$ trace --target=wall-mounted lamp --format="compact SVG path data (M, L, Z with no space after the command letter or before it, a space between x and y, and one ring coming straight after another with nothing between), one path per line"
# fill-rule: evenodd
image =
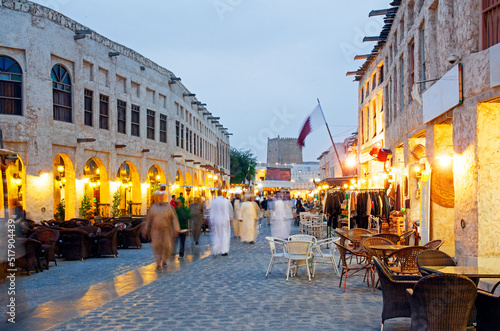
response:
M119 52L115 51L110 51L109 53L108 51L108 56L112 57L119 56L120 54Z
M437 160L439 160L440 165L444 167L446 167L450 165L452 163L453 159L453 152L451 153L447 153L448 148L452 147L455 151L455 147L457 153L461 153L461 151L460 146L456 145L449 145L447 146L446 146L442 154L441 155L436 157Z

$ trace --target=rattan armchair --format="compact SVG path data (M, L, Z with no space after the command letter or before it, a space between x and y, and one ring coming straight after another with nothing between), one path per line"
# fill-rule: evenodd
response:
M456 264L454 260L447 254L443 252L436 250L428 249L421 252L417 255L417 266L420 273L424 276L431 274L420 267L424 266L455 266Z
M62 257L67 260L82 260L87 258L91 256L92 241L87 232L77 229L71 228L73 229L68 229L60 230L61 236L60 240L61 244Z
M340 278L340 273L338 269L337 264L335 261L335 252L337 249L334 243L334 238L328 238L326 239L320 240L315 243L313 247L313 268L312 277L314 277L316 269L316 264L331 264L336 273ZM337 242L340 240L338 239L335 241ZM327 249L322 249L324 247Z
M396 265L390 267L390 270L398 274L419 274L419 272L416 259L417 259L418 254L424 250L427 250L427 247L419 246L413 246L409 247L406 247L393 252L387 257L388 260L392 259Z
M100 257L105 256L111 256L115 257L118 255L117 246L118 248L117 233L118 229L115 227L110 231L104 232L101 228L101 232L95 237L95 252L96 256Z
M363 234L373 234L373 232L369 230L362 228L354 228L356 229L352 229L347 232L347 236L352 242L354 246L359 247L362 239L364 239L360 236Z
M44 246L43 248L46 253L46 257L47 267L50 262L54 262L57 267L56 253L55 255L56 245L60 236L60 234L58 230L50 228L39 228L33 232L30 238L40 241Z
M413 288L421 277L417 276L400 276L392 275L390 271L385 264L381 262L381 260L376 257L373 258L373 263L378 275L382 289L383 303L383 307L381 317L382 321L381 322L382 329L386 320L394 318L405 317L411 317L411 311L409 302L406 296L406 288Z
M41 268L40 257L44 258L42 254L41 242L37 240L29 238L17 238L15 246L16 246L15 255L16 253L16 258L15 262L18 269L24 269L29 276L33 269L37 271L43 271L42 266Z
M439 240L434 240L427 243L422 246L429 248L430 249L439 250L439 248L443 245L444 241L445 240L437 239Z
M391 241L394 245L398 244L398 243L401 239L399 235L391 233L380 233L373 236L376 237L385 238Z
M453 274L432 274L419 280L413 289L407 289L407 296L411 309L411 330L445 331L452 330L456 331L466 330L470 312L477 295L477 291L475 283L465 276Z
M122 230L122 241L123 239L122 246L123 248L127 248L131 247L140 248L143 246L139 237L143 227L145 223L141 223L132 228L126 228Z
M287 281L289 275L292 271L292 267L296 271L291 275L294 276L297 272L299 265L303 264L306 268L309 281L311 281L311 272L310 268L312 264L312 249L313 241L303 241L295 240L286 242L286 247L288 254Z
M271 273L273 268L274 264L288 264L288 255L286 249L286 241L278 238L269 237L264 238L269 242L271 253L271 259L266 273L266 277Z
M476 299L475 304L477 310L476 327L476 331L481 331L500 330L500 297L488 292L482 290L478 290Z
M415 230L413 229L404 233L400 236L400 240L403 241L404 241L404 245L408 246L410 245L410 241L411 237L415 232Z
M355 274L360 271L365 270L365 276L364 280L370 277L369 274L369 269L370 265L369 263L365 263L349 264L347 261L347 255L351 253L351 256L361 257L365 260L367 256L365 254L356 252L336 242L332 242L337 246L337 248L340 254L340 259L342 263L342 268L340 281L339 288L342 284L342 280L344 280L343 292L345 292L345 288L347 279ZM352 272L349 274L350 270ZM372 281L373 284L373 278Z
M372 278L374 280L375 272L375 268L372 261L372 257L376 257L383 261L385 261L386 256L383 255L383 252L372 249L371 246L386 245L393 245L393 243L388 239L380 237L370 237L362 240L361 245L367 255L367 259L370 264L369 267ZM375 291L375 286L373 286L373 290Z

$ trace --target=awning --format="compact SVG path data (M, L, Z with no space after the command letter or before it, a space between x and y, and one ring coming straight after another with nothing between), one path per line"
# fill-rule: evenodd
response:
M355 176L349 176L345 177L342 177L326 178L324 181L327 185L335 187L340 187L346 184L350 185L351 184L351 180L355 180L358 178Z

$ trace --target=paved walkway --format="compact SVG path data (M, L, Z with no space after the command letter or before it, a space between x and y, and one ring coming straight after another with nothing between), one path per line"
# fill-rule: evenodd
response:
M285 281L286 265L276 265L268 279L265 274L269 261L269 246L264 237L269 234L269 227L263 224L256 245L240 243L233 239L229 256L213 258L210 254L209 235L203 236L199 246L191 246L190 240L184 259L170 262L167 271L155 272L151 249L148 243L139 250L119 250L119 258L89 259L82 261L62 261L47 271L22 278L21 284L28 299L29 313L14 326L8 325L8 330L168 330L219 329L246 330L274 330L287 328L293 330L326 329L333 330L380 330L380 317L382 306L381 291L374 292L364 284L362 275L349 278L345 294L338 286L339 279L329 266L318 266L316 277L310 283L303 267L296 278ZM409 330L410 324L409 319L396 319L386 322L385 330ZM0 291L5 291L5 284L0 284Z

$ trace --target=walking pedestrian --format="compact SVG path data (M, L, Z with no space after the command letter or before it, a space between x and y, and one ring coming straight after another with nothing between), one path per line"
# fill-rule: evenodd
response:
M180 198L176 200L177 207L176 212L179 223L180 230L178 235L179 243L179 259L183 258L184 254L186 237L189 226L189 221L191 217L190 210L185 207L181 199Z
M235 197L232 202L233 210L233 216L232 223L234 231L234 235L236 239L240 237L240 222L241 218L240 214L241 198L240 194L236 194Z
M203 219L203 206L200 202L198 197L194 197L194 202L190 205L191 221L191 230L195 244L195 245L199 245L199 241Z
M167 266L167 260L170 255L174 238L180 230L178 220L175 212L171 205L168 202L168 194L163 191L157 191L153 196L153 200L154 202L149 209L146 221L146 225L143 231L143 237L150 235L153 252L156 262L156 270L161 270L162 268Z
M250 196L246 196L244 200L245 200L241 205L240 210L242 223L241 221L241 242L247 242L253 244L255 243L255 240L257 228L257 215L255 207L252 201Z
M230 201L223 197L221 188L217 192L217 197L212 200L210 207L210 228L212 243L212 253L214 257L219 254L223 256L227 256L230 248L230 238L231 232L230 225L230 221L233 217L233 210Z
M280 199L274 202L274 209L271 216L272 218L271 233L272 237L282 239L286 239L290 236L291 222L292 217L291 208L287 203Z

